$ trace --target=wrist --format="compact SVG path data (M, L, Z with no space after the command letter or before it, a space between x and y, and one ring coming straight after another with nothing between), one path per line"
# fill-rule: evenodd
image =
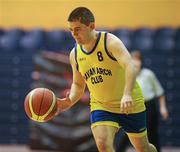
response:
M131 96L131 93L130 92L127 92L123 93L123 96Z
M130 96L132 95L132 90L127 88L126 86L123 93L123 95Z
M59 115L61 112L61 107L60 109L57 105L57 112L56 110L55 116Z

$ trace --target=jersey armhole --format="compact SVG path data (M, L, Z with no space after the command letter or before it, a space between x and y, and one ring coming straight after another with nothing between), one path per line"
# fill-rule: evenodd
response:
M104 46L106 53L112 60L117 61L109 52L107 48L107 33L108 35L107 31L104 36Z

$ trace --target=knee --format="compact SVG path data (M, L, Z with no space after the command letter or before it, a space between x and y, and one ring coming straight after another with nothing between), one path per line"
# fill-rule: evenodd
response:
M109 141L105 138L98 138L97 140L96 138L96 143L98 148L100 152L112 152L113 150L113 143L107 142Z
M136 150L139 152L148 152L148 148L149 150L148 146L141 144L143 145L140 145L136 146Z
M157 152L156 148L151 144L147 144L149 145L142 145L137 148L138 150L138 152Z

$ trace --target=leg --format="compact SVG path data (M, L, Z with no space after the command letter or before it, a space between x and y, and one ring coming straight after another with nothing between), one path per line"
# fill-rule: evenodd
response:
M115 133L117 132L117 128L112 126L104 125L96 125L98 126L94 126L92 129L93 135L95 139L96 144L99 151L100 152L115 152L114 147L113 148Z
M126 133L120 129L116 135L115 140L115 144L114 142L115 146L116 152L125 152L126 151L129 144L130 143L128 137Z
M157 106L156 104L158 101L157 102L155 98L154 100L152 100L148 102L146 102L147 116L146 114L147 118L147 126L148 138L151 143L156 147L158 152L160 152L159 136L158 131L158 117L159 117L158 115Z
M150 143L149 142L147 137L147 133L146 135L138 136L134 136L128 135L128 136L130 140L130 141L136 150L138 152L157 152L156 148Z

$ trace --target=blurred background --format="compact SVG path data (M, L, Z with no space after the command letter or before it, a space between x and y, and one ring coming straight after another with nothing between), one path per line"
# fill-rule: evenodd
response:
M174 150L180 151L180 101L180 14L180 0L0 0L0 104L0 152L16 151L21 151L25 152L37 150L46 151L44 150L52 151L53 150L65 152L92 152L96 150L89 126L89 118L88 93L85 93L84 97L75 107L52 120L48 123L35 123L29 120L25 114L24 109L24 99L27 93L32 89L36 87L46 87L51 89L60 97L64 97L65 91L69 89L71 81L71 70L68 57L70 50L74 47L74 42L67 28L67 19L69 14L75 7L84 6L89 8L95 15L97 29L111 32L121 39L129 50L136 49L140 50L144 57L144 65L153 70L159 79L165 90L170 117L166 122L161 120L159 125L161 144L164 150L170 152Z

